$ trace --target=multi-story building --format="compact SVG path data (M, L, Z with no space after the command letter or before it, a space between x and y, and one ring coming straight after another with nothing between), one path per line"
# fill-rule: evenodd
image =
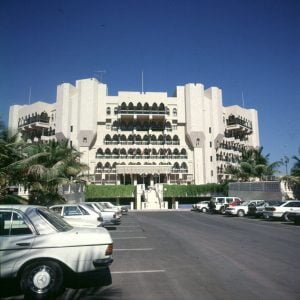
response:
M155 183L200 184L220 182L226 178L225 170L227 165L237 163L244 147L259 147L259 133L257 111L253 109L246 109L236 105L224 107L222 101L222 91L215 86L205 90L203 85L190 83L183 86L177 86L173 97L164 92L119 92L114 96L108 95L107 85L93 78L76 81L75 86L66 82L57 87L57 98L55 103L36 102L32 104L11 106L9 117L9 128L12 133L21 132L24 139L35 142L40 141L68 139L71 145L78 149L82 154L81 160L90 166L89 175L93 182L100 184L142 184L151 185Z

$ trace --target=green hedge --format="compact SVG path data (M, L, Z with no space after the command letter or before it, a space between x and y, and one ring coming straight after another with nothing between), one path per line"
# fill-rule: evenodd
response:
M164 185L164 197L191 197L204 196L208 194L220 194L227 195L228 193L228 188L227 184L217 184L211 183L213 184L195 185Z
M95 185L91 184L86 186L85 195L86 199L105 198L134 198L135 186L133 185Z

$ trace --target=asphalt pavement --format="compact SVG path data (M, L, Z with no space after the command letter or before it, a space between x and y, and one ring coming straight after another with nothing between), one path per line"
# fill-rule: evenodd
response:
M269 221L254 219L205 214L188 211L169 211L167 212L131 212L122 218L122 224L110 231L114 242L114 261L111 267L112 279L112 285L103 288L67 289L60 299L142 300L161 300L236 299L271 299L300 300L300 262L299 258L300 242L300 227L289 223Z

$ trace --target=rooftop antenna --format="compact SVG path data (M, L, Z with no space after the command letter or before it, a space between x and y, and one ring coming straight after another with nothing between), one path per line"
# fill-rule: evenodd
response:
M245 105L244 99L243 90L242 92L242 106L244 109Z
M141 74L142 84L142 95L144 92L144 81L143 70Z
M29 87L29 92L28 103L31 104L31 87Z
M93 72L97 74L98 73L100 74L100 80L98 77L98 75L96 75L96 79L97 78L101 81L99 82L102 82L103 76L106 72L106 70L98 70Z

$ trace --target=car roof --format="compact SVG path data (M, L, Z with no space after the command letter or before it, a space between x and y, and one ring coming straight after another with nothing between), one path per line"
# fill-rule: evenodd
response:
M39 208L46 208L45 206L35 205L18 204L1 204L0 207L0 209L17 209L24 212L29 209L32 208L30 209Z

